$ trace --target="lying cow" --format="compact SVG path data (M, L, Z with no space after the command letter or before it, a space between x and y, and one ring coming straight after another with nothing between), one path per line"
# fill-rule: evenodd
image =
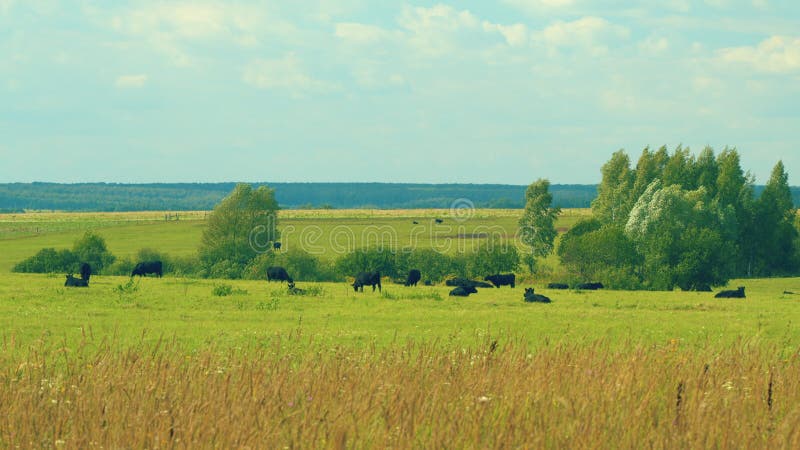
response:
M363 292L364 285L371 285L374 293L376 285L380 293L381 289L381 274L377 271L372 271L370 272L360 272L355 278L353 285L355 293L359 291Z
M287 285L288 293L291 295L306 295L306 290L302 289L296 287L294 282L290 281Z
M548 289L558 289L562 290L570 288L567 284L563 283L549 283L547 286Z
M278 266L271 266L266 269L266 275L268 282L275 280L282 282L286 281L292 284L293 280L289 275L285 268Z
M551 303L551 299L545 296L535 293L533 288L526 288L524 295L524 302L528 302Z
M89 279L77 278L70 274L66 275L66 280L64 286L67 287L88 287Z
M488 275L483 279L492 283L495 287L499 288L505 285L510 285L511 289L515 287L515 274L511 273L512 274L502 274Z
M715 295L715 298L745 298L745 287L739 287L735 290L725 290L720 292Z
M141 262L137 263L132 272L130 277L137 276L144 276L148 274L155 274L160 278L163 274L163 267L161 261L148 261L146 262Z
M405 286L417 286L417 284L420 280L421 278L421 274L419 270L415 269L411 269L409 272L407 279L405 283Z
M604 287L603 283L597 282L592 282L588 283L580 283L576 285L576 289L587 290L594 290L603 289Z
M466 297L473 293L477 293L477 289L475 287L467 286L458 286L449 292L449 296L457 296Z

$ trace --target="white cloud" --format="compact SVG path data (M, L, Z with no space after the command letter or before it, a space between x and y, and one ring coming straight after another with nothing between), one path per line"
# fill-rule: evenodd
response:
M148 35L155 33L168 34L177 38L194 39L227 36L235 36L245 34L255 29L259 21L259 14L257 9L240 6L209 3L204 4L188 3L163 4L159 3L136 9L130 10L124 14L114 17L112 21L114 28L134 34Z
M484 21L483 26L484 31L489 32L499 32L505 39L508 44L512 46L522 46L528 43L528 28L523 24L506 25L496 24Z
M281 59L265 60L261 59L251 62L244 70L243 79L246 83L262 89L286 90L295 94L332 92L338 88L335 84L313 78L306 72L301 63L292 53Z
M115 84L118 88L140 88L144 86L148 80L148 76L145 74L136 74L134 75L124 75L120 76L116 79Z
M600 17L587 16L570 22L558 21L550 25L535 35L535 39L548 47L580 47L595 53L603 53L607 48L607 43L614 40L627 39L630 34L629 30L622 26L614 24Z
M575 0L505 0L505 3L524 11L531 12L539 12L546 10L569 7L575 4Z
M718 58L721 62L740 64L752 67L756 71L769 73L782 74L800 71L800 38L784 36L773 36L754 46L733 47L723 49L718 52Z
M375 44L384 40L396 37L397 33L389 31L377 26L358 23L349 22L347 23L337 23L335 29L335 36L341 39L355 44L368 45Z
M639 49L648 54L657 54L666 51L669 47L669 42L666 38L662 37L650 36L644 40L639 43Z
M480 22L476 16L466 10L458 11L449 6L440 4L429 8L419 7L413 8L405 7L398 21L399 25L407 32L407 42L420 53L429 56L436 57L455 50L459 48L459 35L465 33L471 33L480 28Z

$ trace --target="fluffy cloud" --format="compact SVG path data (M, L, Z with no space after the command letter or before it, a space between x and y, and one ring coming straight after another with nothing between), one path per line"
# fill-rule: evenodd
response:
M501 34L509 45L514 46L523 46L528 44L528 28L523 24L506 25L496 24L484 21L483 26L484 31L491 32L497 32Z
M505 0L505 3L524 11L533 12L539 12L539 11L557 8L562 8L571 6L575 4L575 0Z
M139 88L144 86L148 80L148 76L144 74L136 74L134 75L124 75L120 76L116 79L115 84L118 88Z
M723 62L741 64L752 67L755 71L778 74L782 74L800 71L800 38L784 36L773 36L754 46L733 47L723 49L718 52L718 59Z
M548 47L577 47L586 49L594 53L603 53L607 48L607 43L616 40L627 39L630 34L629 30L622 26L614 24L600 17L587 16L570 22L558 21L548 26L536 34L535 40Z
M300 62L292 53L281 59L266 60L260 59L252 62L244 69L243 80L247 83L261 89L286 90L296 95L312 93L324 93L336 90L337 86L332 83L311 77L305 70Z
M377 26L351 22L346 23L338 23L335 27L335 36L341 39L352 43L366 45L375 44L387 39L396 37L397 33L386 30Z

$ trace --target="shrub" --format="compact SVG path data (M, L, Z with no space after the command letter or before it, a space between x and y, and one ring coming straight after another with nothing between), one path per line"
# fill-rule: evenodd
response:
M78 262L85 262L91 265L93 272L100 273L106 267L110 266L115 260L115 256L108 251L105 241L102 237L87 230L82 237L75 241L72 251Z
M67 249L57 250L53 248L46 248L41 250L33 256L26 259L16 264L12 269L13 272L24 273L52 273L61 272L76 273L78 270L78 262L77 258L73 252Z
M398 275L395 264L395 252L387 249L375 248L362 248L342 256L336 260L335 265L337 273L343 277L352 276L360 272L378 270L382 276L386 276L394 278Z

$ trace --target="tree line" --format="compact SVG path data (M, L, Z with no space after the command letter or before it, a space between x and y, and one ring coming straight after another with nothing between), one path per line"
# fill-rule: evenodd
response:
M97 211L165 211L210 210L235 188L236 183L121 184L109 183L89 183L67 184L37 182L0 184L0 212L20 212L26 210ZM369 208L386 209L449 208L456 199L467 198L480 208L522 208L526 186L487 184L411 184L389 183L269 183L281 208ZM596 194L596 185L555 185L551 187L556 205L567 208L587 208ZM257 187L268 183L249 183Z
M664 146L654 151L645 147L634 167L626 153L620 149L602 168L602 181L598 188L598 196L592 203L592 217L577 224L563 236L557 252L563 265L575 276L602 279L616 288L670 290L676 287L687 290L706 290L710 287L723 285L733 277L764 277L796 274L800 268L797 213L783 163L778 161L759 196L756 192L753 176L742 169L738 152L727 148L717 155L712 148L706 148L695 157L689 149L678 146L671 154Z

